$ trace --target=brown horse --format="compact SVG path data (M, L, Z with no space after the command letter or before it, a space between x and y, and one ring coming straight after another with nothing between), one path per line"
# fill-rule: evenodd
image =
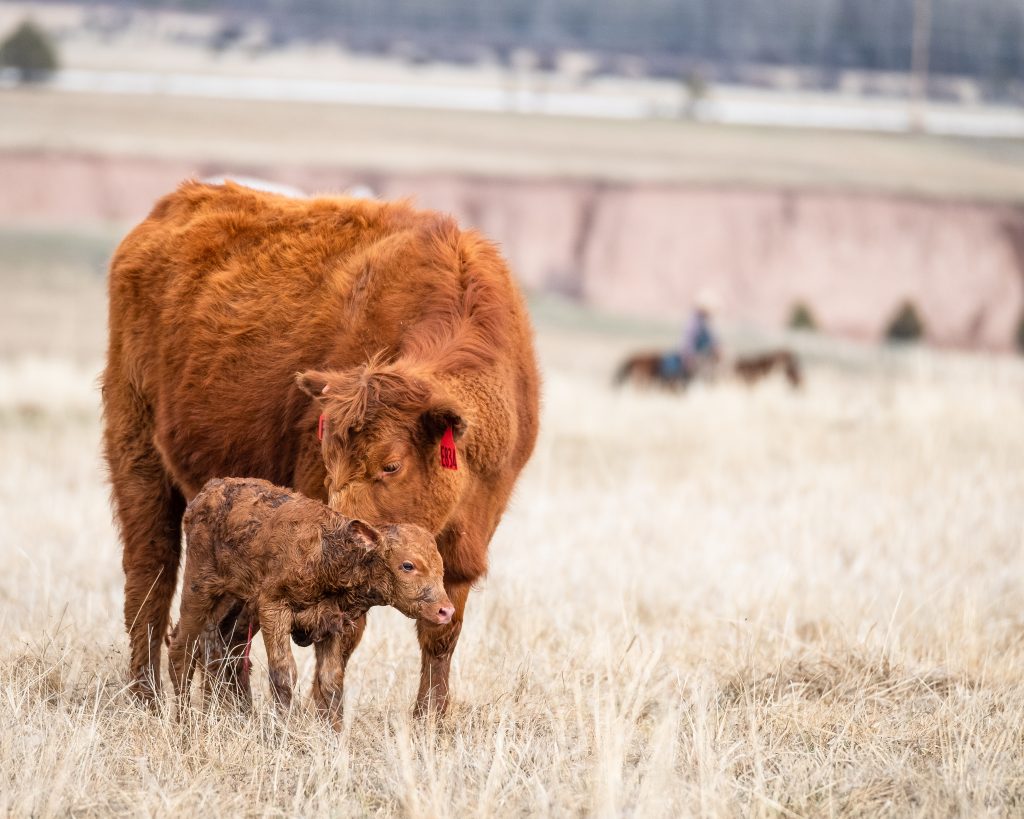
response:
M641 387L659 387L675 391L685 389L698 373L691 362L677 360L674 367L668 357L671 353L651 351L629 355L617 368L613 377L613 385L619 387L628 382ZM796 355L791 350L779 349L762 353L737 358L733 365L733 371L744 383L751 385L759 381L777 369L781 369L792 388L799 388L803 382L802 368ZM719 362L711 358L707 363L713 367Z
M799 388L803 381L802 369L796 356L791 350L779 349L773 351L740 357L734 362L734 372L746 385L751 385L761 380L777 369L781 369L793 390Z
M678 392L686 388L694 375L684 360L677 361L675 366L666 366L667 353L654 351L634 354L626 358L617 369L613 377L613 385L619 387L629 382L636 386L647 387L654 386Z

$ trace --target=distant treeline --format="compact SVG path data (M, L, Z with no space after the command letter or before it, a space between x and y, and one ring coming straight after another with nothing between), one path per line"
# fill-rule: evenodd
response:
M387 51L400 39L421 59L473 60L483 48L506 56L519 47L530 47L545 59L564 49L583 49L612 60L630 55L642 58L644 69L654 74L675 76L697 69L720 77L743 65L782 65L812 68L823 76L846 69L908 72L911 62L915 0L129 0L102 6L222 12L237 25L259 17L272 24L274 38L283 42L296 37L337 40L354 49ZM929 63L932 73L973 77L992 89L1024 79L1024 0L917 0L930 31Z

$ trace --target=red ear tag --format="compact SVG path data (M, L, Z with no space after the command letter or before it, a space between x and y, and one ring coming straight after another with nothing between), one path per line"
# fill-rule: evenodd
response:
M317 433L318 440L322 441L324 433L326 422L325 415L321 413L318 420Z
M440 459L442 467L446 469L454 470L458 470L457 459L457 452L451 427L448 427L445 432L441 440L440 447Z

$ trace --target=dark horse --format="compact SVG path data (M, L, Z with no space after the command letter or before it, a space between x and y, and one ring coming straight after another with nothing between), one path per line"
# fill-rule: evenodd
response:
M692 368L678 354L655 351L639 353L627 357L617 369L613 377L613 386L621 386L628 381L637 386L657 386L672 390L684 390L694 376Z
M781 369L790 385L795 390L802 385L803 379L802 370L798 359L792 351L784 349L780 349L737 358L734 364L734 373L749 386L769 375L773 370Z

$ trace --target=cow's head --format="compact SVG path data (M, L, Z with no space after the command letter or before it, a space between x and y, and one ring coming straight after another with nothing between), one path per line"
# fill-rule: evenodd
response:
M456 470L442 466L440 445L448 429L457 443L468 429L462 410L429 373L399 362L387 364L373 362L349 370L307 371L297 375L297 386L315 400L324 418L321 450L326 472L325 483L330 507L347 516L361 518L375 524L390 522L415 523L434 533L440 532L459 499L466 475L462 461Z

